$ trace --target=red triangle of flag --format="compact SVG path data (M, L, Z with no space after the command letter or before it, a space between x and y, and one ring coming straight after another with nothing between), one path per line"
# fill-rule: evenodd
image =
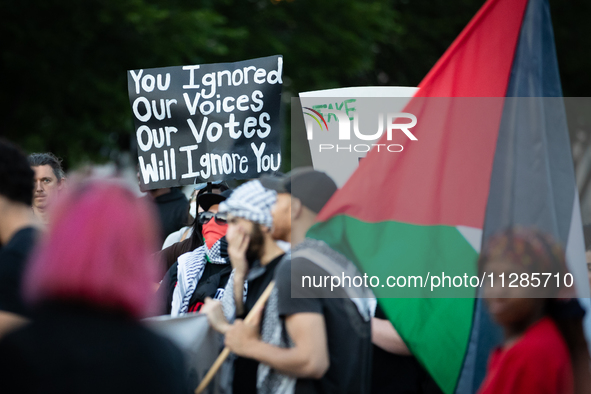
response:
M490 0L481 9L420 84L420 90L403 111L417 116L417 124L411 131L419 140L411 141L401 131L389 141L385 132L379 144L400 144L405 148L399 153L372 150L344 186L333 197L317 218L323 222L336 214L345 214L367 222L377 222L389 220L424 225L461 225L478 228L483 226L497 136L504 100L527 0Z

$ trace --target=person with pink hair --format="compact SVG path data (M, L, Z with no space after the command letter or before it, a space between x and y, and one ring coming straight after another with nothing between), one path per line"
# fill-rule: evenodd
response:
M23 296L35 311L32 323L5 336L0 343L0 384L3 392L36 393L46 392L75 393L189 393L182 353L172 343L150 331L139 323L139 318L155 314L153 287L160 277L158 264L152 256L157 242L153 208L143 201L138 201L132 192L115 180L90 180L73 186L62 195L50 211L50 226L33 253L24 277Z

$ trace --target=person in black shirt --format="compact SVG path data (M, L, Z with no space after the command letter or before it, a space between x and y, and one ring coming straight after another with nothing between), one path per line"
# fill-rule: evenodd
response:
M21 280L29 254L33 247L40 224L36 218L31 207L33 192L33 182L34 172L30 167L26 158L16 147L6 141L0 140L0 218L0 245L0 312L0 335L3 326L7 328L21 319L16 315L28 316L29 312L22 301L21 294Z
M283 250L276 244L272 237L272 222L271 209L276 201L276 192L264 188L258 180L249 182L235 189L230 198L220 204L220 211L228 214L228 252L233 269L221 303L208 298L202 311L207 314L212 327L222 333L226 333L233 328L224 315L224 311L231 321L235 317L234 325L240 325L242 320L251 310L256 302L272 280L276 268L284 254ZM258 361L250 358L238 357L233 364L232 388L234 393L256 393ZM222 313L222 304L225 305Z
M339 268L353 264L321 242L305 238L305 234L314 222L316 215L336 190L336 185L326 174L307 168L295 170L285 176L286 189L291 195L292 228L291 239L295 246L291 253L291 258L285 258L278 265L275 276L277 293L275 311L283 327L281 337L289 337L287 341L275 341L271 338L258 337L258 320L251 324L237 321L226 332L225 344L237 355L254 359L267 366L265 373L258 371L257 392L266 394L275 392L290 393L369 393L371 370L371 332L369 303L363 299L351 299L350 294L343 290L334 298L319 298L317 294L304 291L300 298L292 298L293 278L292 268L299 268L301 273L307 275L326 275L326 271L318 265L317 257ZM272 310L273 293L266 308ZM312 253L312 258L304 257L301 252Z
M305 343L299 336L317 336L315 347L307 349L307 368L298 367L293 362L291 367L286 362L290 356L281 361L279 353L267 350L265 357L270 361L271 366L296 376L295 393L369 393L371 381L372 355L370 313L369 304L355 304L342 289L335 289L334 298L319 297L315 290L300 288L302 275L319 277L331 274L319 266L315 260L301 256L300 252L313 250L334 260L343 258L321 241L306 239L292 249L292 259L282 262L276 271L276 282L279 293L278 312L284 322L288 333L297 347ZM321 356L327 357L325 373L314 374L315 360L322 360ZM309 321L309 325L301 324L306 317ZM317 351L324 348L325 352ZM290 368L281 367L282 364Z
M252 309L258 299L273 279L277 267L284 256L284 252L280 249L275 251L270 257L262 255L262 258L254 262L246 276L247 289L247 295L243 305L242 313L236 315L235 326L227 328L226 332L233 330L242 330L243 325L242 321ZM234 362L234 373L232 385L233 389L233 393L257 393L257 373L259 365L259 361L253 358L243 357L238 356ZM258 334L259 328L256 328Z

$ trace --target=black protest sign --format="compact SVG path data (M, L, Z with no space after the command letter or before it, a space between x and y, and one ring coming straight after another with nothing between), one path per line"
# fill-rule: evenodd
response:
M272 173L279 170L281 162L279 119L283 60L280 55L232 63L209 64L134 70L128 71L128 88L137 139L140 182L143 190L160 188L227 179L240 179L257 178L263 173Z

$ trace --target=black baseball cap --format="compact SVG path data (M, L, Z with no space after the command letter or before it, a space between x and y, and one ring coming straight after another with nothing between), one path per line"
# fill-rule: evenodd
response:
M278 193L288 193L301 201L303 205L315 213L319 212L337 190L337 186L330 176L323 172L315 170L311 167L301 167L295 169L284 175L266 175L260 178L261 184L268 189L274 190Z
M289 179L287 175L282 173L277 173L273 175L263 175L259 180L263 186L267 189L276 191L278 193L291 193L286 188L286 184L288 183Z
M204 211L208 211L212 205L218 204L225 200L231 195L232 191L231 189L227 189L220 193L203 193L197 196L197 203Z

